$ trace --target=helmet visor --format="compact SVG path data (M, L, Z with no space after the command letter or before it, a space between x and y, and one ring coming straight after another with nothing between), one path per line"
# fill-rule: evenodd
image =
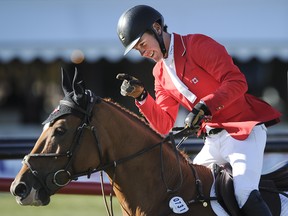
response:
M137 38L128 45L125 50L124 55L128 54L134 47L138 42L140 40L141 36L140 36Z

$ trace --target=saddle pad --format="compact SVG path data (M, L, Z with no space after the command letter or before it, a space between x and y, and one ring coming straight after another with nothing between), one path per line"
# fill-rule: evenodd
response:
M281 216L284 216L288 215L288 201L287 197L283 196L285 195L280 194L281 204ZM285 193L288 195L288 192Z
M229 215L220 204L218 201L214 200L210 201L211 206L215 214L221 216L229 216ZM215 181L214 181L212 186L211 189L210 193L210 197L216 197L215 186Z

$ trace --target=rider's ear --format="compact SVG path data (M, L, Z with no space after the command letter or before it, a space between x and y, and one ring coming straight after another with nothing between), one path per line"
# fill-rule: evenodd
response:
M153 28L155 32L159 35L161 35L162 31L161 26L159 23L155 22L153 24Z

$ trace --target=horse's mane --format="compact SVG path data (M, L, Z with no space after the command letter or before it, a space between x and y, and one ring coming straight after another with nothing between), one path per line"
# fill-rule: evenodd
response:
M141 123L145 127L150 130L153 134L157 135L160 139L161 139L165 138L156 131L147 123L145 119L138 116L138 115L124 107L118 103L114 101L110 98L104 98L103 100L113 106L118 110L122 111L123 113L129 117L131 117L137 122ZM190 159L188 155L182 150L179 150L178 148L178 150L185 160L188 162L189 158ZM167 146L172 149L172 146L173 144L169 145Z
M158 138L163 138L163 136L161 135L151 127L143 117L142 118L138 115L114 101L110 98L104 98L103 100L107 102L119 110L120 110L126 115L129 117L132 117L135 121L141 123L139 124L145 125L143 126L147 128L153 133L160 137Z

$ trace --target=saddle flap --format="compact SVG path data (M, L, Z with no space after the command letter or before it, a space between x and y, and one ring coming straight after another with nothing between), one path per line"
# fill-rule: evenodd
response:
M234 192L233 178L231 174L231 171L230 173L223 167L219 167L219 166L215 164L214 166L215 182L215 190L217 198L218 201L223 208L233 216L241 216L240 208L239 207L235 197ZM215 170L217 170L216 172L215 174Z

